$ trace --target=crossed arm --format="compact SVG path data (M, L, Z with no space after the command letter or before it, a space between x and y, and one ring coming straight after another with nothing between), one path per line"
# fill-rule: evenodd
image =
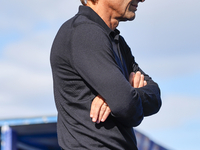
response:
M97 123L104 122L107 118L111 112L111 110L107 104L104 100L100 95L99 95L95 97L91 105L90 116L92 119L92 121ZM136 73L132 72L129 77L129 83L135 88L140 88L147 85L147 83L144 79L144 75L142 74L140 73L142 72L137 71Z

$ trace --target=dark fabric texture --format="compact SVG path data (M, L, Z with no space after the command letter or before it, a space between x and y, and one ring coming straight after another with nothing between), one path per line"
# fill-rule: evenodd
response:
M137 150L137 145L133 127L138 126L142 121L144 116L148 116L154 114L159 110L161 105L160 92L158 85L146 74L141 70L135 61L130 49L123 38L119 34L118 30L112 31L96 13L91 8L84 6L80 6L79 11L74 17L64 23L59 30L55 38L52 46L50 58L53 76L54 91L55 101L58 112L57 132L59 145L66 150ZM92 101L97 95L101 95L109 106L112 112L105 122L98 124L92 122L90 116L90 110ZM128 75L133 72L141 71L145 76L148 85L144 87L136 89L131 86L128 80Z

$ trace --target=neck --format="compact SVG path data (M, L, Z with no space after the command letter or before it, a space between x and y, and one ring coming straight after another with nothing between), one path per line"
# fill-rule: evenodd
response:
M90 1L88 1L87 4L87 6L93 9L103 20L111 30L112 30L116 29L117 25L118 27L119 21L118 19L113 17L112 15L112 11L111 10L107 8L105 4L98 1L96 4L95 2L95 4Z

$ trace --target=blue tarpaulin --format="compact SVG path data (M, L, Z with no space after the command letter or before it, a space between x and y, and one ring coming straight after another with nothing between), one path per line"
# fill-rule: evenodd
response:
M36 117L32 118L14 119L10 119L0 120L1 134L1 150L60 150L60 148L57 142L57 138L56 127L57 117L53 116L49 116L47 117ZM143 134L137 131L135 131L138 147L139 150L167 150L167 149L158 144Z

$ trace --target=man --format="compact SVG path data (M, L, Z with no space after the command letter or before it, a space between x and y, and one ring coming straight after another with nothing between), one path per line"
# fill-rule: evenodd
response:
M130 49L116 28L120 21L134 20L139 0L88 0L87 2L80 0L84 6L79 6L79 12L72 18L62 25L57 34L53 43L50 57L52 69L54 85L54 93L56 105L58 112L58 121L57 125L58 141L62 149L67 150L137 150L137 145L133 127L138 126L145 116L149 116L158 112L161 106L160 91L158 85L146 74L141 70L135 61Z

